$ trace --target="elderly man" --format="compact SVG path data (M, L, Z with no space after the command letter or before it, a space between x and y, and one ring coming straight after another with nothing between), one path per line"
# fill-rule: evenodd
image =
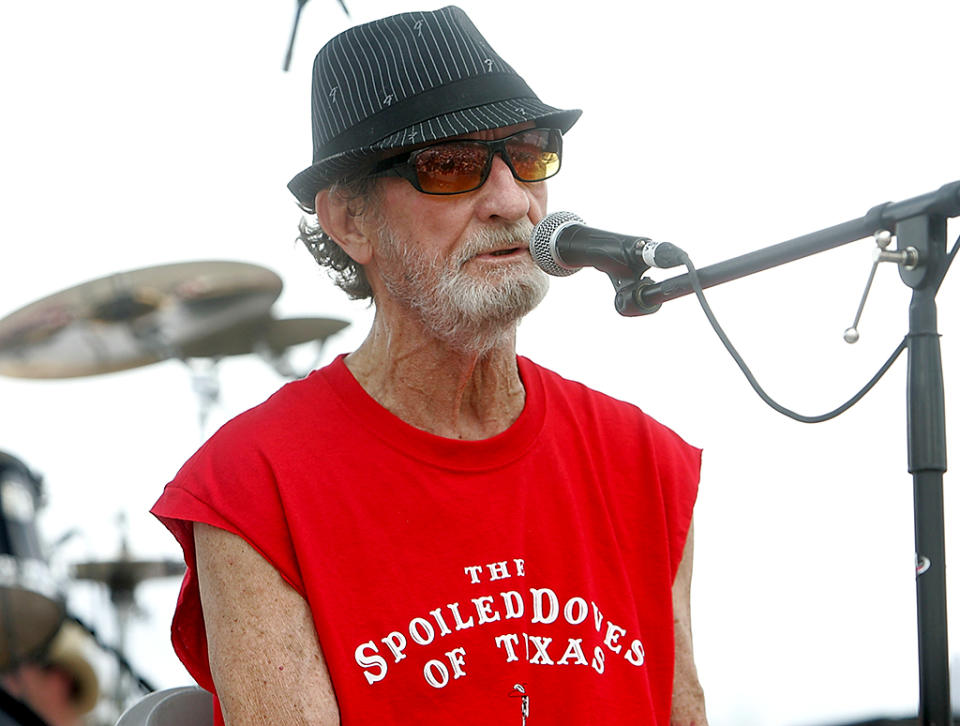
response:
M217 695L217 718L231 724L604 724L706 724L690 639L691 516L698 483L700 452L635 408L561 378L515 353L515 326L545 296L547 281L526 250L529 232L546 213L546 180L560 170L562 137L581 114L546 106L492 49L460 8L449 7L433 12L406 13L350 29L329 42L315 58L313 91L314 163L289 183L302 208L316 213L319 226L301 226L302 238L350 296L374 300L375 319L364 344L225 425L179 472L153 510L181 541L188 567L172 630L176 651L199 683Z

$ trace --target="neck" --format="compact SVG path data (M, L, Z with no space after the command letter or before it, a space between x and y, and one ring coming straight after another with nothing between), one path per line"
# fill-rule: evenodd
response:
M428 335L416 326L387 325L378 311L369 335L359 349L347 357L346 363L351 372L367 393L395 415L411 425L439 436L468 440L477 440L492 437L504 431L518 418L524 407L525 393L517 368L515 345L515 326L500 332L492 346L484 351L465 351Z

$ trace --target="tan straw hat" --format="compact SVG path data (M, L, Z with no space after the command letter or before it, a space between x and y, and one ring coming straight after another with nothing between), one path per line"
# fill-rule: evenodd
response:
M47 662L66 671L73 678L74 688L71 699L78 713L83 714L93 709L99 699L99 685L96 673L84 655L85 647L90 641L89 635L78 625L69 621L64 623L52 642L47 653Z

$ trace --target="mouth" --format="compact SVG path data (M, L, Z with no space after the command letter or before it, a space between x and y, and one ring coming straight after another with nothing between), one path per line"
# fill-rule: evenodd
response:
M507 247L486 252L477 255L477 257L482 259L491 258L500 258L498 259L513 257L524 254L528 251L528 247L519 245L512 247Z

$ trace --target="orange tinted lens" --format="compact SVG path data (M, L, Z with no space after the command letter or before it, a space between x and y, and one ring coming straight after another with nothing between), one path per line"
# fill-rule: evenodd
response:
M548 178L556 174L560 166L560 156L557 135L545 130L533 130L526 133L520 133L510 138L506 143L507 152L518 177L523 181L540 181Z
M415 156L414 164L419 184L425 192L439 194L459 193L479 187L483 180L483 172L489 156L489 150L484 145L467 143L449 143L425 148Z

